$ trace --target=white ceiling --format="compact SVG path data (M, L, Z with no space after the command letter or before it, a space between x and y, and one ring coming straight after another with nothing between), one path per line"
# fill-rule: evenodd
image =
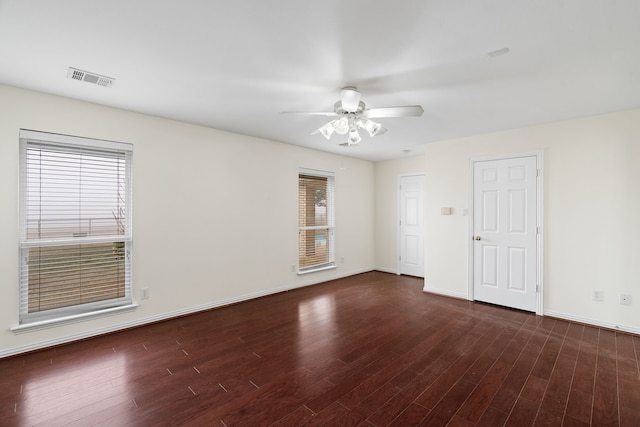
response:
M530 125L640 107L640 1L636 0L149 0L0 0L0 82L7 84L301 146L376 161L421 153L429 142ZM366 134L358 147L340 147L346 136L334 135L330 141L310 133L330 119L320 116L282 115L282 111L331 111L342 86L355 85L369 107L421 104L425 111L421 118L390 118L377 120L390 130L386 134L371 138ZM114 86L106 88L66 78L69 66L115 78ZM510 53L492 58L486 54L507 47Z

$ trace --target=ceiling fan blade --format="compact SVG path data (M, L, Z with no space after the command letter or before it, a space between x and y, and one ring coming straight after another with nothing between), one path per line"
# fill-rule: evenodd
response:
M338 115L334 112L303 112L287 111L280 112L280 114L304 115L317 115L321 116L334 117Z
M342 89L341 94L341 106L344 111L352 113L356 112L359 106L361 95L361 93L357 91L355 87L348 86Z
M368 118L377 118L400 117L418 117L422 115L424 111L420 105L413 105L411 106L383 107L379 108L374 108L364 111L363 115Z

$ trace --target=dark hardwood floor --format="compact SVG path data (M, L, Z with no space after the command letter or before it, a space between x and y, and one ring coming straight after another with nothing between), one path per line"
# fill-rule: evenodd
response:
M558 425L575 426L640 426L640 337L493 306L422 293L422 279L373 272L58 347L0 360L0 426L21 426L149 426L153 425L234 426L388 426Z

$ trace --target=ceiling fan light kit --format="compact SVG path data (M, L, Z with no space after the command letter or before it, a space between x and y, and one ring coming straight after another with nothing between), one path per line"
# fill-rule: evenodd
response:
M351 117L343 117L339 119L331 122L331 123L335 129L335 130L338 134L343 135L350 131L351 125L351 121L352 123Z
M361 94L357 91L355 87L346 87L341 90L341 106L343 110L349 113L355 113L358 109L360 105L360 100Z
M379 118L421 116L424 111L422 107L418 105L367 109L365 104L361 99L361 94L353 87L349 86L341 89L341 100L335 103L333 112L321 113L305 113L314 115L318 114L322 115L338 117L314 131L312 134L321 133L328 141L334 132L340 135L344 135L348 134L347 142L339 145L348 146L355 145L361 142L362 139L359 133L359 129L366 131L370 137L383 134L388 130L380 124L369 119L372 118Z
M335 130L334 125L333 127L333 122L331 122L326 124L314 132L315 133L320 132L326 139L330 139L331 136Z
M358 129L353 128L353 129L349 131L348 143L351 145L358 144L361 140L361 138L357 130Z
M379 123L377 123L365 118L361 118L356 121L356 125L361 128L367 131L371 137L386 132L386 128L382 127Z

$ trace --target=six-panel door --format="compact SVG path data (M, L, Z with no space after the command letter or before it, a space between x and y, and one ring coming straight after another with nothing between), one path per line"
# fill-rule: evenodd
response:
M474 201L473 236L474 299L482 301L535 312L537 299L536 289L537 279L537 212L536 201L537 169L535 156L475 162L473 182Z

